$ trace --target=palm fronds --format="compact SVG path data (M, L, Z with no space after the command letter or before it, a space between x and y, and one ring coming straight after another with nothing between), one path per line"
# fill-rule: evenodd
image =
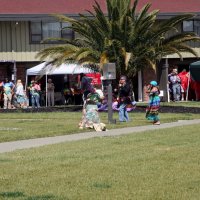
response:
M162 22L157 23L156 19L159 12L157 9L150 12L151 4L147 4L137 13L138 0L135 0L132 5L131 0L106 0L107 8L106 16L96 0L93 6L93 11L87 11L90 16L79 14L79 20L61 15L53 15L60 21L72 24L70 28L79 36L72 41L59 39L65 44L44 49L39 52L38 56L41 60L50 59L57 63L72 61L82 63L87 63L94 65L95 63L116 62L118 73L125 73L133 75L138 70L149 65L155 68L155 63L161 59L164 56L171 54L177 54L182 60L182 52L188 52L196 56L198 56L196 52L188 44L189 41L200 41L200 37L193 33L184 33L178 32L177 26L185 20L189 20L195 16L192 14L185 14L176 16ZM174 32L171 36L167 36L169 32Z

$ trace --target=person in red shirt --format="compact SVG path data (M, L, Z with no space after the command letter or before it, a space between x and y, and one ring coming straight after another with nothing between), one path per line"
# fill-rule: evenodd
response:
M185 69L177 75L180 77L181 83L181 92L182 96L181 100L184 101L185 100L188 87L188 73Z

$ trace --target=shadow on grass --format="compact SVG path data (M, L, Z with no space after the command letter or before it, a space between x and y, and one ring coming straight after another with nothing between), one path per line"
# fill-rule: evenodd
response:
M1 192L0 195L0 197L9 198L14 198L25 197L24 193L22 192Z
M13 160L9 159L0 159L0 163L3 162L1 163L6 162L13 162Z
M56 198L52 195L42 195L40 196L34 196L25 198L25 200L52 200Z
M110 184L106 183L97 183L97 182L93 184L93 187L100 189L108 189L112 187Z
M14 192L1 192L0 194L0 198L2 197L7 199L12 198L10 199L18 198L16 199L21 199L23 198L25 200L51 200L56 199L55 196L51 195L45 195L29 196L25 195L23 192L19 192L18 191Z

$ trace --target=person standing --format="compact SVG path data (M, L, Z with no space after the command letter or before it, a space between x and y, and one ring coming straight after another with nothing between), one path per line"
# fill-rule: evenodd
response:
M127 77L126 76L122 76L120 77L119 86L118 100L119 102L119 121L121 122L125 122L129 121L129 117L126 106L127 106L127 105L130 101L129 95L130 93L130 86L127 81Z
M41 88L39 84L35 81L31 81L31 84L29 88L30 89L31 99L32 106L34 109L36 105L38 109L40 106L39 99L40 101L40 96Z
M4 109L11 109L11 105L12 97L15 86L13 83L8 80L8 78L6 78L4 83L3 83L4 99Z
M67 105L72 104L72 93L73 93L69 85L69 83L65 83L64 86L63 91L62 92L65 99L65 104Z
M160 125L159 113L160 103L160 99L159 95L160 93L157 82L155 81L151 81L147 92L149 96L149 103L147 108L146 109L146 118L149 120L153 121L153 125Z
M181 83L181 92L182 96L181 100L183 101L186 100L187 96L188 84L189 74L190 73L185 70L187 69L183 69L182 72L181 72L177 75L180 77Z
M177 69L173 69L171 74L169 74L168 78L170 90L171 90L172 98L173 101L180 101L181 97L181 80L179 76L178 77L178 73Z
M81 90L78 86L78 84L74 84L73 86L73 90L74 102L75 105L82 105L82 94Z
M47 98L48 106L54 106L55 105L54 100L54 91L55 87L53 81L52 83L52 79L48 79L47 88Z
M80 79L81 83L80 81L81 87L82 92L83 90L83 100L85 101L87 99L87 95L92 92L94 92L94 88L92 84L91 83L92 79L88 77L83 73L81 73L80 75Z
M15 93L17 98L17 102L20 106L21 108L25 108L24 107L26 103L25 93L24 90L23 85L21 80L17 80L16 89Z

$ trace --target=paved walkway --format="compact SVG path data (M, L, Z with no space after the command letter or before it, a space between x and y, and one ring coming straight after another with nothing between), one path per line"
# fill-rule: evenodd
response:
M195 124L200 124L200 119L196 119L194 120L181 120L177 122L167 123L166 123L159 125L153 125L141 126L124 128L118 129L114 129L102 132L88 132L76 134L61 136L50 137L33 139L10 142L0 143L0 153L2 153L14 151L20 149L24 149L42 146L47 145L60 143L65 142L76 141L81 140L98 137L116 136L142 132L150 130L155 130L169 128L180 126L190 125Z

